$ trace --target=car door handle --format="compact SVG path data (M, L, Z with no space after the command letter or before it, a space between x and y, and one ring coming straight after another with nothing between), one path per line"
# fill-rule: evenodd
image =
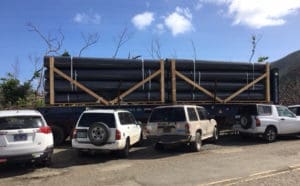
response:
M286 119L282 118L279 120L283 120L282 121Z

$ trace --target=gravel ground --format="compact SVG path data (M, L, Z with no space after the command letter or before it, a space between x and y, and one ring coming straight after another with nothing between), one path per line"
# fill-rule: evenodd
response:
M267 144L258 139L249 139L243 140L238 136L222 136L220 140L217 144L205 143L200 153L190 153L186 147L179 147L166 150L162 152L156 152L153 148L151 144L147 143L141 147L132 147L129 159L118 159L114 154L108 153L99 153L83 157L78 157L76 153L68 144L55 149L55 153L53 159L53 165L49 168L43 168L20 165L4 165L0 166L0 186L17 185L29 185L33 186L38 185L48 186L70 185L74 186L79 185L166 185L299 185L300 181L298 166L300 167L300 140L296 137L282 138L278 141L271 144Z

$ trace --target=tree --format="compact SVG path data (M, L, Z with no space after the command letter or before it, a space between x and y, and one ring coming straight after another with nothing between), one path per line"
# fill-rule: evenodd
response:
M31 86L29 82L28 81L24 83L23 84L10 73L8 73L6 78L1 78L0 89L2 97L1 98L1 105L6 106L13 106L18 105L19 102L26 101L28 95L30 94L31 90Z
M117 56L120 49L123 45L131 39L132 35L133 34L128 33L128 29L126 25L120 34L117 38L117 45L114 53L112 57L115 58L117 57L115 56Z
M153 59L162 59L161 48L161 44L159 39L157 37L156 39L152 39L151 44L150 50L150 54Z
M266 56L260 56L257 61L258 62L264 62L270 58Z
M96 33L84 35L86 34L82 33L81 34L81 35L84 41L84 46L81 48L78 56L80 57L83 51L90 47L90 46L95 45L98 41L100 37L98 33L96 31Z
M252 60L255 54L256 50L256 48L258 44L262 37L263 36L258 36L260 37L256 36L258 35L252 34L251 39L251 43L252 47L250 56L249 61L249 63L253 61Z
M54 37L52 34L48 34L48 36L47 36L41 32L37 26L30 22L26 24L26 27L28 27L28 31L37 33L40 38L44 41L47 47L46 48L44 55L45 56L52 54L54 54L59 55L59 51L60 51L64 41L64 35L61 30L62 29L58 29L58 32L57 32ZM40 66L41 67L37 68L32 77L31 80L38 78L38 81L37 86L35 92L37 94L41 91L43 84L43 80L44 76L43 72L44 70L44 66L41 64L36 63L36 66Z
M71 56L68 51L65 50L63 54L60 56L66 57L70 57Z

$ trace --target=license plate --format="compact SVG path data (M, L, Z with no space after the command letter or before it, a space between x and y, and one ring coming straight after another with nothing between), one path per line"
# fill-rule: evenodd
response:
M18 134L14 135L14 141L26 141L27 139L27 134Z
M87 132L78 132L77 134L77 138L87 138Z

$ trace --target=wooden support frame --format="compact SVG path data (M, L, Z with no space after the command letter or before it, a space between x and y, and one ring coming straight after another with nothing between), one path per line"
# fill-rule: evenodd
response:
M49 94L50 92L50 101L49 101L51 105L55 104L55 99L54 84L54 57L50 57L49 66L49 75L50 85L49 85L50 90Z
M165 80L164 65L164 60L160 60L160 75L161 73L160 82L160 94L161 98L160 96L161 99L161 101L160 99L161 103L165 103Z
M105 105L109 105L109 102L102 97L97 94L86 87L80 83L75 80L74 80L64 73L58 69L54 67L54 57L50 57L50 104L55 104L54 98L54 73L56 73L62 77L67 80L71 83L78 87L85 92L95 98L96 98L98 103L102 103Z
M269 103L270 101L270 64L266 62L266 72L250 83L241 88L231 95L224 100L223 100L203 87L199 85L178 71L176 71L176 67L175 60L171 61L172 89L172 102L175 103L177 102L176 97L176 76L177 76L196 88L200 91L213 98L219 102L221 103L225 103L225 104L229 102L237 96L251 87L260 81L265 78L266 79L265 86L265 102Z
M184 75L178 71L176 71L175 59L171 61L171 65L172 83L172 99L173 103L176 103L176 76L177 76L185 81L189 84L193 86L200 91L211 97L216 99L218 102L222 103L223 101L222 99L216 96L212 93L203 87L199 85Z
M171 63L171 78L172 94L172 103L175 104L176 104L177 100L175 99L177 99L176 90L176 64L175 60L172 60Z
M176 72L176 76L180 77L182 79L188 83L189 84L193 86L199 90L200 91L204 93L212 98L215 98L218 102L222 103L224 101L220 98L203 87L199 85L193 81L189 79L189 78L185 76L181 73L177 71Z
M265 73L250 83L240 89L224 100L224 103L227 103L240 94L250 88L250 87L254 85L263 79L267 77L267 73Z
M160 74L161 74L161 70L162 69L156 71L156 72L149 76L145 79L141 81L123 93L122 94L111 101L110 102L111 104L115 104L121 99L122 99L127 96L134 91L140 87L144 84L146 83Z

